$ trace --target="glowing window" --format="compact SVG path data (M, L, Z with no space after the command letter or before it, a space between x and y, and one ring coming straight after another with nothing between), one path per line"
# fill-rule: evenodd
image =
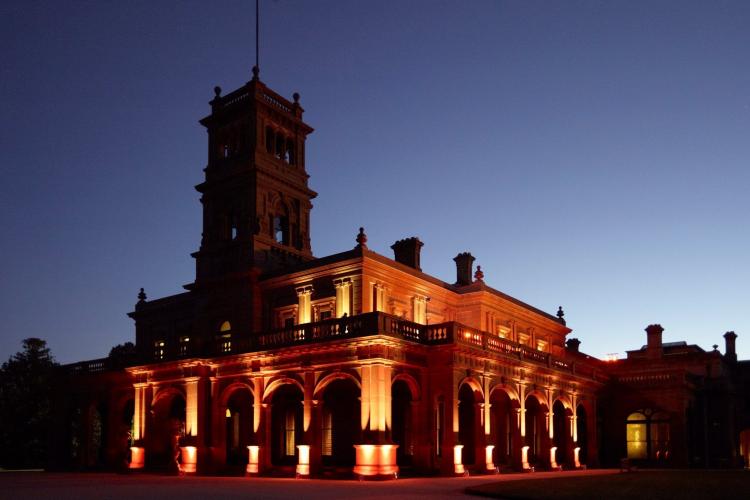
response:
M288 456L295 456L295 412L292 410L287 410L285 417L284 435L285 443L285 454Z
M668 460L670 453L670 424L668 415L660 412L653 412L650 408L632 413L628 417L626 422L627 458L659 460Z
M220 328L220 332L227 332L231 331L231 324L229 321L225 321L221 324Z
M232 417L232 413L230 409L228 407L225 412L225 416L226 418L230 418Z
M155 346L154 357L159 360L164 359L165 353L165 341L161 340L159 340L155 342Z
M189 352L189 345L190 339L188 336L184 336L179 338L179 351L180 355L187 355Z

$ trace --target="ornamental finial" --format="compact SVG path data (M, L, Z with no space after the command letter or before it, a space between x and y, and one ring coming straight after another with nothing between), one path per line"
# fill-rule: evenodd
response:
M366 249L367 247L367 237L364 231L364 227L360 227L359 232L356 239L357 245L358 248L362 248Z
M140 288L140 290L137 297L139 302L145 302L147 298L147 296L144 290L144 288Z
M481 271L481 266L478 265L476 270L474 274L474 279L479 282L483 282L484 274L482 270Z

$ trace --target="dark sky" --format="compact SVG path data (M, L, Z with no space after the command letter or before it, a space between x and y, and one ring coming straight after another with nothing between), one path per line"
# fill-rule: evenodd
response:
M261 79L286 97L299 90L307 122L317 129L306 146L311 187L320 193L313 212L313 251L320 257L351 248L359 225L365 226L371 248L388 256L394 240L417 234L424 242L422 269L448 282L456 279L452 256L471 250L490 285L552 313L562 304L583 350L599 356L637 348L645 343L644 326L659 321L665 328L664 340L723 346L722 333L736 329L740 357L750 357L748 193L750 189L750 2L744 1L313 1L271 0L261 4ZM254 2L96 1L6 1L0 2L0 132L1 202L0 361L19 349L21 338L35 336L47 339L60 362L105 356L112 345L134 339L134 326L127 316L142 285L151 299L179 292L195 276L191 253L200 243L200 204L193 186L200 182L206 157L206 134L197 121L208 113L215 84L229 91L249 81L254 51Z

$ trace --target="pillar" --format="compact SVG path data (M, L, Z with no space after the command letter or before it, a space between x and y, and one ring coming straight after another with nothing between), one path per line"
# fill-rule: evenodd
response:
M356 453L356 464L353 472L363 478L396 478L398 471L396 460L396 453L397 445L392 444L387 433L391 426L391 391L392 367L383 363L375 363L366 365L361 368L361 426L365 442L360 445L355 445Z

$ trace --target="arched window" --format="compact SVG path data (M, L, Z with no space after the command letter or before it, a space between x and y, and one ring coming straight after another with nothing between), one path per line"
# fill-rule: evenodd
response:
M272 235L276 242L287 245L290 243L289 234L289 221L287 208L281 203L278 203L276 214L273 218L273 225L272 229L273 233Z
M232 348L231 337L231 325L229 321L224 321L221 325L219 329L218 340L218 351L222 353L227 353L231 352Z
M284 138L281 134L277 134L276 137L276 145L275 156L280 159L283 159L284 157L285 142Z
M669 416L662 412L655 412L650 409L642 409L630 414L627 418L626 425L627 457L632 459L655 460L667 460L670 455L670 427Z

